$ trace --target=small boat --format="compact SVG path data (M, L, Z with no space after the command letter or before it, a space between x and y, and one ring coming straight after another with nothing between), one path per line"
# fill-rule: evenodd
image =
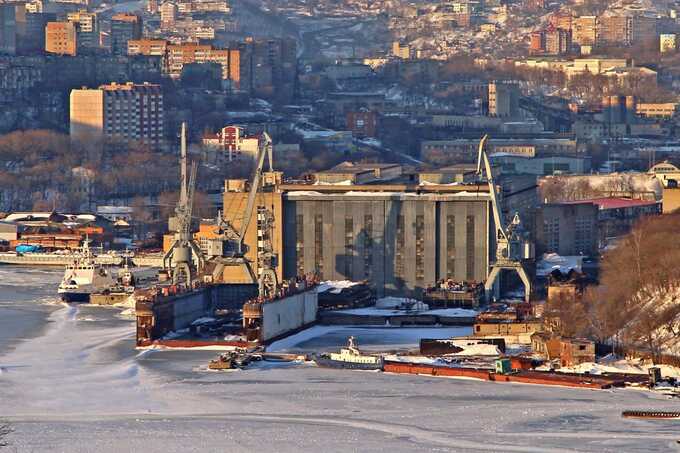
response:
M360 352L354 337L350 336L348 340L348 347L341 349L339 353L335 353L315 355L313 359L317 365L323 367L348 369L369 370L383 370L384 359L380 356L370 355L365 355Z
M91 294L102 292L115 286L116 281L108 270L102 265L97 263L90 251L87 238L83 245L81 254L77 256L73 263L66 266L64 276L58 288L58 293L63 301L68 302L89 302Z
M226 370L235 368L234 360L231 354L221 354L218 358L211 360L208 366L209 370Z
M209 369L214 370L244 369L254 361L258 361L262 359L261 356L251 354L244 350L237 350L221 354L215 359L211 360L208 366Z

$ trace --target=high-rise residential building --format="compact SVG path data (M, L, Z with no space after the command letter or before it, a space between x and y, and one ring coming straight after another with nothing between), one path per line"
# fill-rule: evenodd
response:
M631 44L641 44L654 42L658 39L657 30L657 17L638 16L634 16L631 25Z
M111 49L113 54L118 55L127 55L128 41L133 40L139 40L142 36L142 18L137 15L125 13L113 15L111 22Z
M297 72L296 53L296 40L281 38L275 39L248 39L240 45L241 53L241 82L240 86L242 90L248 91L257 96L268 98L275 96L283 100L292 98L294 91Z
M606 45L629 45L646 43L657 39L657 19L653 17L649 17L640 15L623 15L619 16L604 16L598 18L597 37L597 44L601 46Z
M127 83L123 84L112 83L95 89L89 89L85 88L72 90L70 96L70 132L72 139L122 138L128 140L140 141L156 147L162 143L164 122L163 97L160 86L148 83L140 84Z
M159 11L159 1L157 0L147 0L147 4L146 8L148 13L151 14L157 14Z
M545 53L553 55L560 55L568 53L570 50L572 41L570 31L559 29L548 30L545 34Z
M236 49L216 49L209 45L200 45L187 43L176 45L168 45L167 64L167 71L173 77L179 77L185 64L199 63L217 63L221 65L222 69L222 79L231 81L234 88L239 88L241 80L240 64L240 51Z
M48 53L52 53L62 55L68 55L75 56L77 53L77 42L76 27L74 23L70 22L48 22L45 31L45 51Z
M17 53L17 48L21 39L25 36L26 17L26 10L23 3L19 4L9 3L7 4L0 4L0 53L5 54L13 55Z
M598 20L596 16L580 16L575 18L572 25L572 39L574 43L583 46L591 46L595 44L597 39L597 24Z
M161 26L162 29L172 28L174 25L177 18L178 12L178 8L175 3L166 1L160 6Z
M75 24L76 28L77 42L79 50L86 48L95 48L99 46L99 28L96 13L83 10L78 11L67 13L67 20Z
M29 54L43 52L45 45L45 30L48 22L52 21L56 21L56 15L51 13L36 13L26 12L26 35L22 38L18 44L18 52Z
M216 63L220 65L222 81L230 81L232 88L239 89L242 79L241 68L241 51L237 49L216 49L209 45L201 45L192 43L176 44L171 44L164 40L141 39L128 41L128 55L160 56L163 58L164 72L173 78L179 78L185 65L190 64Z
M572 23L573 19L570 13L556 13L549 17L549 24L555 28L563 30L572 30Z
M519 104L520 90L518 84L512 83L495 81L488 84L488 92L489 116L498 117L514 117L518 115L519 111Z

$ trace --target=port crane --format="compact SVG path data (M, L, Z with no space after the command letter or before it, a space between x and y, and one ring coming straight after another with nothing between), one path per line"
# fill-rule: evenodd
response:
M186 123L182 123L181 132L180 165L181 169L180 196L175 209L175 216L171 217L169 222L170 230L174 232L174 239L170 249L163 255L163 266L171 272L173 284L183 282L190 283L195 275L200 272L206 262L201 250L193 237L191 228L192 222L193 202L195 191L197 167L195 162L192 162L189 176L187 164Z
M519 214L515 213L512 220L506 225L504 221L488 156L486 152L486 143L489 135L484 135L480 141L478 150L477 169L478 176L481 180L483 166L490 194L495 230L496 249L495 260L492 264L490 273L484 285L487 301L494 289L494 285L503 270L517 273L524 286L525 292L525 300L529 302L531 291L531 282L525 269L522 260L532 258L529 246L521 235L521 223Z
M220 230L228 240L233 259L246 266L247 270L253 281L258 283L259 294L266 297L275 295L278 282L275 270L276 264L276 257L270 239L274 221L273 213L269 210L262 206L256 206L256 199L262 185L265 172L265 161L268 165L269 172L273 172L273 162L272 141L270 136L265 131L260 138L253 176L251 180L244 212L240 228L236 229L231 222L220 219L218 223ZM256 208L258 229L262 231L262 242L258 236L258 246L256 268L254 272L252 264L246 257L245 238Z

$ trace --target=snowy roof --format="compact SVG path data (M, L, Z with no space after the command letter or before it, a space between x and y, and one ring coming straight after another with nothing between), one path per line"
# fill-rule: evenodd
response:
M597 198L591 199L565 202L565 204L592 203L598 206L599 209L618 209L632 207L657 205L659 203L654 200L646 200L623 198Z

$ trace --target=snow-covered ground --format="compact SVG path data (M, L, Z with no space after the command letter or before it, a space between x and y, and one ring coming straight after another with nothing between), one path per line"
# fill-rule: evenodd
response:
M625 409L677 410L679 403L657 394L632 390L598 391L356 371L322 369L310 364L282 364L226 373L193 371L215 357L216 352L134 350L133 322L116 318L114 309L84 306L47 305L44 300L58 280L58 273L46 279L24 278L26 271L0 272L0 321L0 333L11 323L24 323L27 316L42 328L20 329L10 349L0 334L0 419L9 422L14 430L7 439L9 452L199 452L285 452L318 451L330 452L495 451L509 452L582 451L614 452L629 451L673 451L680 436L679 422L623 419L619 415ZM288 347L303 349L314 341L329 345L345 340L348 334L357 335L362 348L378 340L411 343L421 336L437 337L435 329L349 328L334 326L292 339ZM440 337L456 335L455 329L439 329ZM6 316L11 312L25 313L25 317Z
M607 373L619 373L649 375L649 368L656 367L660 369L663 378L672 377L670 378L680 379L680 369L669 365L655 365L648 363L642 363L641 361L617 359L615 357L610 360L606 358L597 363L590 362L584 363L571 367L562 367L556 371L567 373L588 373L596 375Z
M297 352L334 351L346 345L349 336L354 336L361 350L376 351L418 349L420 338L432 338L436 339L449 338L470 335L473 330L469 327L401 327L379 326L324 326L318 325L276 342L266 348L271 352Z

